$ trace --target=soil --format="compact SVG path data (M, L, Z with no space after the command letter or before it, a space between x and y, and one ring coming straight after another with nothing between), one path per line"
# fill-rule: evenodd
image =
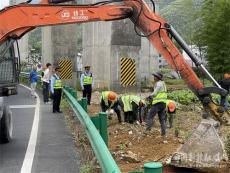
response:
M109 146L110 150L114 157L121 171L125 173L131 171L143 171L143 167L144 163L149 162L165 162L182 144L192 131L198 124L201 118L201 109L199 105L192 104L194 105L185 105L187 106L180 105L176 114L175 122L175 126L179 132L179 136L175 138L175 128L168 129L167 134L167 143L163 143L163 140L160 134L160 126L157 117L154 122L154 127L148 135L144 133L146 127L144 124L140 124L118 123L116 115L113 115L111 120L108 121L109 140ZM88 115L93 116L100 112L100 107L96 97L99 94L93 94L92 103L88 108ZM122 155L130 151L138 158L137 163L132 163L122 158ZM167 171L173 172L173 168L168 166L169 167L164 168L164 173L169 172ZM147 95L146 93L142 93L142 95Z
M118 123L116 115L113 115L111 120L108 120L109 146L109 148L116 162L123 173L126 173L130 171L143 171L143 167L144 163L149 162L160 162L165 163L172 154L178 150L178 149L186 140L199 123L201 119L202 109L201 105L195 103L188 105L177 105L177 111L175 115L174 124L174 128L167 130L167 143L163 143L163 140L160 134L160 125L156 116L154 123L154 127L149 134L145 134L144 131L146 127L145 124L140 124ZM99 92L94 92L92 95L92 104L88 108L88 113L91 117L97 115L100 111L99 99L100 95ZM163 173L187 173L191 172L196 173L201 173L197 170L189 169L175 168L171 166L166 165L163 169ZM124 159L123 155L130 152L135 155L137 161L131 161ZM219 170L218 173L228 173L230 169L228 168L225 170ZM150 93L137 93L140 95L145 96ZM228 127L225 131L229 131ZM177 131L177 136L175 135Z

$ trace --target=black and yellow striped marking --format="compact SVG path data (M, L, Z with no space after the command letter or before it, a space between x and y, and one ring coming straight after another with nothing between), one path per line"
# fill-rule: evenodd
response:
M72 79L73 68L72 61L70 59L64 58L59 61L59 66L61 71L60 76L61 74L61 79Z
M135 85L136 83L136 69L135 60L131 58L121 58L121 78L120 76L121 84L122 86Z

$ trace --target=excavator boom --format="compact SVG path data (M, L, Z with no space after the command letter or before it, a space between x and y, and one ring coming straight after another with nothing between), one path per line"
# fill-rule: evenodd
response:
M103 21L118 20L126 18L130 16L133 8L127 6L121 5L94 6L90 7L91 6L83 6L61 5L52 5L40 4L38 5L34 4L30 5L22 4L3 9L0 13L0 44L5 41L9 37L18 39L22 36L27 32L37 27L42 26L56 25L76 23L82 23L96 21Z

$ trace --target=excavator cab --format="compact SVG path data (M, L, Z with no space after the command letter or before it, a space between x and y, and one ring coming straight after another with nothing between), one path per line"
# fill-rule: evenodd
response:
M13 95L17 94L17 86L19 79L19 71L20 63L19 58L15 57L15 51L13 41L14 43L14 41L10 39L0 45L0 97L5 96Z
M8 39L0 45L0 143L6 143L11 141L12 137L13 126L12 117L12 113L9 107L10 106L5 105L3 96L8 96L17 94L17 86L19 79L19 65L20 63L19 58L15 58L14 40L10 39Z

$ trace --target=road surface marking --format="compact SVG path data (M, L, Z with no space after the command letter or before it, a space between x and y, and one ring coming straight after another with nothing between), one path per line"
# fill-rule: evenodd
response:
M29 141L26 152L22 167L20 173L31 173L32 166L35 153L35 150L37 142L37 138L38 130L39 121L40 103L40 99L37 93L35 93L36 97L37 97L37 101L35 110L35 114L34 118L31 132ZM22 85L20 86L22 86L30 90L30 88L26 86Z
M35 108L37 106L35 105L11 105L9 106L11 109L24 108Z

